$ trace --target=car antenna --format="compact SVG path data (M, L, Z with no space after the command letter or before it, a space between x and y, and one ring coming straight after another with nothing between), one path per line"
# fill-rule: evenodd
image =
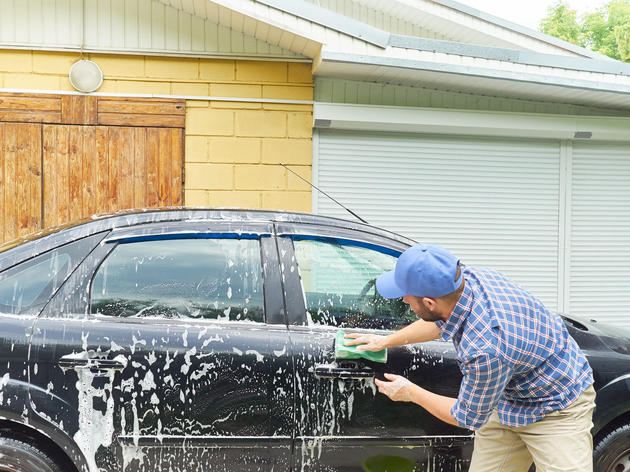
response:
M346 207L338 201L316 186L309 181L298 174L282 163L279 164L302 180L304 181L314 188L339 205L359 220L365 224L369 224L368 222Z

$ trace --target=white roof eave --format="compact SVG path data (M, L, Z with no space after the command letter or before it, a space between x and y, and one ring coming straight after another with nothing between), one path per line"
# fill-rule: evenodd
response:
M535 66L452 55L448 56L427 52L416 59L407 59L395 57L398 52L389 49L387 56L351 55L323 50L319 65L314 72L316 76L413 86L428 88L532 100L553 101L628 110L630 109L630 76L570 70L541 66Z
M552 36L543 33L498 17L453 0L432 0L433 2L457 11L462 14L474 17L484 21L549 44L585 57L601 60L612 60L611 58Z

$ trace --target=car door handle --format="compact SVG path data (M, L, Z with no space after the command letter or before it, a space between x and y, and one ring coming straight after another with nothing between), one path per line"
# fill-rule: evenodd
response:
M81 369L108 370L124 370L124 364L116 360L95 358L79 358L72 354L61 357L58 363L61 368Z
M363 379L374 378L375 373L371 368L354 366L342 366L321 364L315 366L314 373L317 378L339 379L350 380L354 379L359 380Z

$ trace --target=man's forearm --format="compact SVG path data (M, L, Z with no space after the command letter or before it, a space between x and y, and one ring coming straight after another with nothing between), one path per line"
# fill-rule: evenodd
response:
M387 345L384 347L392 347L434 340L439 338L440 334L440 330L435 323L422 320L418 320L413 323L392 334L388 335L385 340Z
M456 399L432 393L414 384L410 394L412 402L417 404L439 419L447 423L458 426L457 422L451 413L451 409L456 402Z

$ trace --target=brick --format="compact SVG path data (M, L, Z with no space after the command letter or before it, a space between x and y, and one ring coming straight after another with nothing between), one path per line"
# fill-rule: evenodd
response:
M287 118L285 112L271 111L237 111L236 115L235 134L239 136L260 137L282 137L286 136L287 126L286 127Z
M201 59L199 65L199 78L201 79L215 81L230 81L235 80L235 64L233 60Z
M101 85L97 91L100 92L113 93L117 93L118 87L117 81L113 80L106 80L108 79L104 80L102 85ZM69 79L66 83L70 84ZM72 87L71 84L70 87ZM71 89L74 90L74 88Z
M72 85L70 82L68 77L60 77L59 79L59 83L58 90L63 91L75 91L76 93L76 90ZM103 87L104 83L96 90L99 92L107 91L102 89L104 88Z
M212 108L233 109L258 109L258 110L262 109L262 103L248 102L222 101L212 100L211 103Z
M234 170L232 165L218 164L192 163L187 163L185 169L185 189L214 190L228 190L233 188L233 174Z
M199 60L195 59L173 58L145 57L145 76L152 78L187 79L191 79L195 80L199 78Z
M32 53L31 51L11 50L0 50L0 71L9 72L33 72L33 64Z
M186 122L187 134L192 135L227 135L229 136L234 134L234 112L226 110L217 110L209 108L194 108L187 111Z
M186 136L185 141L185 162L209 162L208 147L208 138L204 136Z
M287 80L288 72L287 63L283 62L267 61L238 61L236 64L236 80L240 81L259 82L286 82Z
M290 172L287 172L287 186L288 190L299 191L311 191L311 186L306 182L305 182ZM310 182L312 182L312 172L310 166L290 166L291 170Z
M216 97L245 98L261 98L262 94L262 87L258 85L228 84L210 84L210 95Z
M309 104L303 104L305 105L297 104L271 103L263 103L263 109L268 110L291 111L297 111L308 112L312 113L313 109L313 105Z
M72 65L80 59L79 55L75 53L62 53L56 52L34 51L33 54L33 71L37 73L56 74L68 74Z
M281 86L277 85L263 85L263 98L270 99L295 100L313 100L313 88L311 87Z
M312 138L312 131L313 121L312 114L308 113L292 112L287 112L288 120L288 136L294 138Z
M172 82L171 85L171 93L174 95L202 96L209 96L209 89L208 84L204 83L194 83L176 82Z
M205 100L188 100L187 99L186 104L187 109L190 108L208 108L210 103L209 101Z
M283 162L283 164L312 165L312 141L309 139L284 139L268 138L262 140L262 162L267 164Z
M307 213L311 212L312 206L312 199L311 192L262 192L262 208L305 212Z
M241 190L281 190L286 188L286 170L280 166L252 165L241 165L235 167L235 188Z
M185 200L184 204L187 206L197 206L210 207L209 192L205 190L194 190L186 189L184 195Z
M257 209L261 207L261 194L257 191L213 191L209 193L210 206L214 207L241 208L255 208Z
M116 90L118 93L151 94L162 94L166 95L170 94L170 82L152 81L120 80L116 80Z
M90 59L98 64L103 72L104 76L109 78L144 77L145 73L145 58L142 56L130 56L108 55L91 55Z
M60 83L60 77L56 75L28 74L17 73L15 74L10 73L4 75L4 87L7 88L28 89L39 90L58 90Z
M209 158L211 162L220 163L260 163L261 143L259 138L245 138L223 137L209 138Z
M313 83L312 64L296 63L288 63L288 81L295 83Z

